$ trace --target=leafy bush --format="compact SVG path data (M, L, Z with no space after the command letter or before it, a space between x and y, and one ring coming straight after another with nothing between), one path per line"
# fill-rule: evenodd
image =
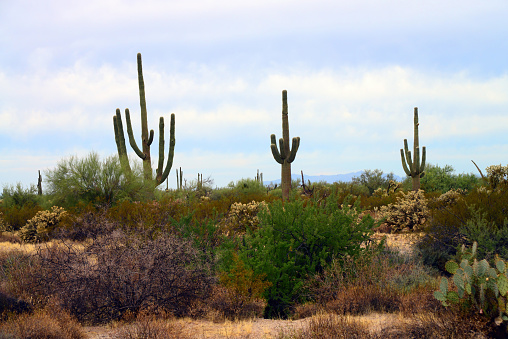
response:
M22 207L26 205L37 205L39 202L39 197L36 192L37 192L37 188L33 185L29 188L24 189L20 182L15 186L7 186L3 188L2 195L2 205L5 207L10 207L15 206Z
M215 298L212 299L212 307L219 311L227 318L232 320L244 318L260 317L265 306L263 298L263 293L272 283L265 281L265 274L256 275L253 270L248 268L238 255L233 254L233 264L228 272L221 272L219 280L220 284L216 292Z
M49 234L56 228L58 224L65 215L66 211L62 207L53 206L50 210L40 211L31 219L27 223L20 231L19 234L20 238L25 242L36 242L45 241L49 240Z
M120 318L128 312L135 315L141 310L154 307L178 316L186 315L195 300L204 299L209 295L214 279L210 272L210 263L203 261L199 252L188 242L167 234L162 234L154 239L137 235L128 235L120 231L115 231L110 235L102 237L84 245L84 250L68 244L64 246L52 246L38 252L42 267L37 274L37 288L45 295L56 296L63 306L80 320L95 322L106 322Z
M468 174L454 174L455 170L451 165L446 165L443 167L439 167L438 165L426 164L424 177L420 179L422 189L426 192L434 192L445 193L451 190L461 189L462 190L472 190L481 184L481 179L472 173Z
M299 200L283 203L278 201L268 204L268 209L261 211L258 215L260 222L258 230L248 232L239 248L240 258L258 275L265 274L267 279L272 285L263 293L268 303L264 316L271 317L286 317L289 313L290 307L303 298L303 286L304 280L308 274L322 271L336 257L350 256L356 257L366 250L361 245L369 241L375 221L369 216L360 219L360 212L356 206L341 205L337 204L337 195L332 195L325 200L318 202Z
M368 190L369 195L372 195L376 190L380 188L385 190L389 187L390 181L395 181L394 173L390 173L384 176L383 171L376 169L374 170L365 170L361 173L359 177L352 177L352 183L358 185L366 187Z
M121 167L117 156L109 157L102 161L97 153L93 152L84 158L80 158L73 156L66 159L62 159L54 170L50 170L46 172L48 189L49 194L52 196L54 204L69 207L76 205L79 202L109 205L124 200L144 200L148 197L153 197L153 193L155 188L153 184L142 180L141 169L137 169L133 164L133 172L129 175L125 175Z
M396 199L396 203L380 207L380 218L386 218L385 224L390 228L393 233L404 231L421 231L423 228L429 217L429 211L427 207L427 200L422 190L410 191L406 193L400 192L398 197Z

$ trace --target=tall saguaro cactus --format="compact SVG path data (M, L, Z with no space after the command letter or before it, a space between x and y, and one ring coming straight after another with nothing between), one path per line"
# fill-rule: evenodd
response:
M420 180L425 174L426 149L425 145L422 149L421 164L420 161L419 134L418 129L419 124L418 119L418 109L416 106L414 109L414 150L413 148L414 159L412 159L411 152L408 147L407 139L404 139L404 150L400 149L402 164L403 168L405 172L408 176L412 177L412 181L413 191L418 191L420 188Z
M282 101L283 105L282 112L282 130L283 138L279 138L279 149L277 149L275 133L271 135L271 150L274 158L281 166L281 180L283 200L288 200L291 187L291 164L294 160L300 143L300 137L294 137L292 140L292 145L290 150L289 141L289 128L288 115L287 90L282 90Z
M137 60L138 79L140 100L141 114L142 131L141 135L142 139L142 149L140 150L135 140L132 128L129 109L125 109L125 115L127 126L127 131L130 145L139 158L143 159L143 168L145 180L154 180L156 185L160 185L167 178L173 163L175 140L175 115L171 113L170 132L170 142L167 162L165 170L164 168L164 118L160 116L159 125L159 156L155 179L153 179L152 174L150 147L153 141L154 133L152 129L148 134L147 114L144 83L142 69L141 53L137 53ZM116 109L116 114L113 118L115 135L115 138L122 167L130 172L131 170L128 161L120 109Z

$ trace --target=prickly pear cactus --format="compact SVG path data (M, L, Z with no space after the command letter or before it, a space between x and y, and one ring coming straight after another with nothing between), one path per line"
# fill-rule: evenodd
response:
M441 301L444 306L449 306L451 302L455 304L460 303L477 309L480 313L493 318L497 325L501 325L504 321L508 321L508 314L506 308L506 304L508 295L508 273L506 263L497 256L495 260L495 267L490 267L490 264L484 259L479 261L476 257L477 244L475 241L470 252L464 246L462 247L460 264L452 260L447 262L444 267L449 273L453 275L451 281L457 288L456 292L448 289L449 283L448 279L442 277L439 290L434 292L434 296L437 300Z

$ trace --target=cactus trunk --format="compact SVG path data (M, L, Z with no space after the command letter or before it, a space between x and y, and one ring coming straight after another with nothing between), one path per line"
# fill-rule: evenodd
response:
M283 200L289 200L289 193L291 189L291 164L294 160L300 143L300 138L295 136L292 140L292 147L289 146L289 129L288 114L287 91L283 89L282 96L282 101L283 105L282 114L282 125L283 133L282 131L283 138L279 139L279 146L280 152L277 148L275 134L271 134L271 148L273 157L281 166L281 178L282 194Z

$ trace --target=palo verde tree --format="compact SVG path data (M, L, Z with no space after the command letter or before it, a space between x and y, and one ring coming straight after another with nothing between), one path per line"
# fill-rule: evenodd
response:
M426 149L425 145L422 149L422 160L420 164L420 160L419 135L418 128L419 124L418 119L418 109L416 106L414 109L414 153L414 159L412 159L411 152L408 147L407 139L404 139L404 150L400 149L402 164L404 170L406 174L412 178L413 191L418 191L420 188L420 180L425 174Z
M292 140L292 145L291 150L289 144L289 129L288 114L287 91L283 89L282 94L283 107L282 112L282 122L283 138L279 138L279 150L277 149L275 133L271 135L271 150L274 158L281 166L281 183L283 200L289 200L289 192L291 188L291 164L294 160L300 143L300 137L294 137Z
M129 109L125 108L125 117L127 125L127 131L130 145L137 155L143 162L143 169L145 180L154 181L157 186L165 181L171 169L174 155L175 137L175 115L171 113L170 132L170 142L167 163L164 170L164 118L160 116L159 125L159 156L155 179L153 179L152 173L150 147L154 137L154 132L152 129L148 134L147 113L145 91L142 69L141 53L137 53L137 58L138 80L141 112L142 134L142 149L140 150L135 140L132 129ZM130 173L131 171L128 160L121 116L120 109L116 109L116 114L113 118L115 135L115 139L121 164L124 169Z

